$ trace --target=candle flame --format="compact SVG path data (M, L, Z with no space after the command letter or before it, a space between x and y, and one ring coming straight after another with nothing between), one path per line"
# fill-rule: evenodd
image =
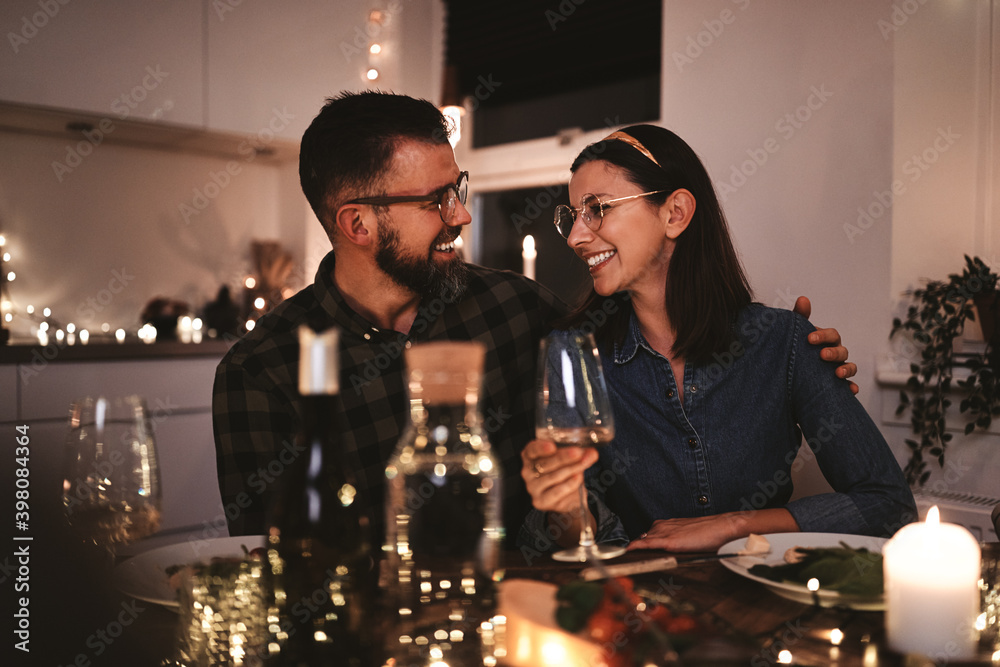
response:
M926 524L936 526L940 524L940 515L938 507L935 505L928 509L925 521Z
M523 242L523 250L530 253L535 251L535 241L532 235L526 235Z

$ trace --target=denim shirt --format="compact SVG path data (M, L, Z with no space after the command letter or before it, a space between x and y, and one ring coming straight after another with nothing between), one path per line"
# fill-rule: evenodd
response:
M597 520L597 541L626 543L649 530L654 520L705 516L727 512L786 507L804 532L830 532L888 536L917 516L914 499L899 466L881 433L844 381L834 376L837 363L820 360L820 348L806 341L814 326L794 312L752 304L742 311L734 326L735 339L729 350L700 365L685 363L682 404L669 361L644 340L633 312L624 341L600 347L614 414L617 437L586 475L590 507ZM791 500L793 463L804 439L834 492ZM543 552L551 549L557 526L547 526L545 512L531 511L519 535L520 545Z

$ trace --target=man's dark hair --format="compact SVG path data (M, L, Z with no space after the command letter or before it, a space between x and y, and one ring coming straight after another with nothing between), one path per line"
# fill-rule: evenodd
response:
M384 180L392 165L392 158L400 141L410 139L438 145L447 143L450 132L448 121L431 102L406 96L376 91L344 92L329 99L303 134L300 148L299 173L302 190L312 209L332 238L332 214L345 202L358 197L385 195Z

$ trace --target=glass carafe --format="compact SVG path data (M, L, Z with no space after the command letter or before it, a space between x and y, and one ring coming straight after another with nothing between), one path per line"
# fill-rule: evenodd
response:
M494 578L502 536L501 509L501 471L492 453L478 407L485 351L478 343L428 343L411 347L406 354L411 417L409 424L387 466L386 583L393 603L389 611L398 626L391 639L391 650L400 665L428 664L439 661L451 665L494 664L500 628L496 628Z

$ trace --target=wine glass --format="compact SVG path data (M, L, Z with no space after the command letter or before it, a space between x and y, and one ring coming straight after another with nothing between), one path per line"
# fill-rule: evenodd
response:
M536 438L554 441L558 447L600 447L608 444L614 439L614 423L600 358L592 334L575 331L562 331L556 330L541 341L538 370L538 385L536 411ZM554 553L553 558L561 561L584 562L590 559L606 559L615 557L625 552L625 547L596 544L592 528L587 520L587 490L582 484L579 488L581 531L578 547Z
M161 495L156 448L145 402L140 396L88 397L71 402L62 495L65 515L72 529L86 540L104 548L113 557L118 547L149 535L159 530Z

